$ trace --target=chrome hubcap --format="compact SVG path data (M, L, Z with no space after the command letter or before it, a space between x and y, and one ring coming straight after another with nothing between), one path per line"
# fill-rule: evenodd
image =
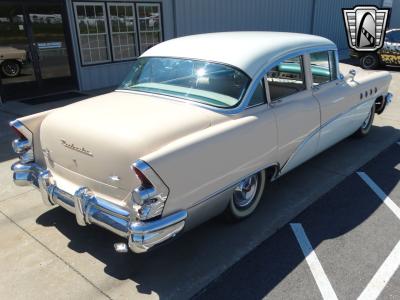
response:
M249 205L253 201L255 197L257 192L258 182L258 176L256 175L252 175L241 181L237 187L235 188L233 197L234 203L237 207L242 208L243 208Z

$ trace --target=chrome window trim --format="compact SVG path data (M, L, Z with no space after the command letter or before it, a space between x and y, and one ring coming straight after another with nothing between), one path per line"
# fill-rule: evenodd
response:
M263 79L265 86L268 87L268 92L267 96L269 97L268 100L271 105L282 102L284 98L291 96L295 94L301 93L309 90L307 76L307 71L306 67L307 67L305 59L305 55L297 55L281 60L272 67L264 74ZM303 83L304 89L292 94L272 100L270 94L269 83L265 76L268 72L268 71L282 62L286 60L295 57L300 57L301 68L303 73Z
M310 54L320 52L325 52L323 51L310 52L308 55L309 63L310 80L311 80L310 83L311 87L313 90L317 90L321 87L336 81L339 79L340 79L340 74L338 74L339 66L337 52L337 50L324 50L327 51L332 51L332 53L334 57L332 61L333 62L336 64L336 78L332 80L332 76L330 76L331 78L329 81L321 83L315 86L313 86L313 79L311 69L311 59ZM329 66L330 69L331 67L331 56L328 52Z
M337 47L329 46L312 46L305 48L299 49L280 56L275 59L273 63L267 64L261 67L256 75L252 78L250 77L251 81L243 98L239 105L233 108L225 108L225 109L214 107L204 104L184 99L162 95L156 95L156 96L193 105L226 115L235 115L240 113L247 109L248 109L248 104L254 92L257 87L257 84L262 78L267 71L278 64L282 61L294 56L305 55L313 52L333 50L331 51L337 51ZM135 94L148 95L153 95L153 94L142 92L136 91L132 91L120 89L116 89L115 91ZM241 72L246 73L242 69Z

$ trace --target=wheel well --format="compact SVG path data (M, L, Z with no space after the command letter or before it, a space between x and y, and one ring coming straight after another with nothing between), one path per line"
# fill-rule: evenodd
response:
M22 66L22 64L19 60L15 59L7 59L3 61L0 63L0 65L2 65L7 62L15 62L19 65Z
M265 169L266 176L267 180L271 181L275 179L279 172L279 165L277 164L270 166Z
M378 97L377 97L375 101L375 113L380 114L383 112L386 105L385 101L383 96L382 95Z

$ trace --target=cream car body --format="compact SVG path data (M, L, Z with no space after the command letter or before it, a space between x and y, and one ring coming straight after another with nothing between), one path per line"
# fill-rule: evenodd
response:
M21 161L13 166L15 183L19 185L33 184L39 187L45 203L61 205L75 214L79 225L95 223L129 239L129 246L135 252L143 252L188 229L224 211L228 205L237 186L250 175L266 169L272 180L276 179L317 154L357 131L368 117L373 105L380 113L391 97L388 88L391 78L388 72L369 72L358 70L358 75L347 75L351 67L338 64L336 45L325 38L303 34L264 32L231 32L190 36L167 41L148 50L140 58L179 58L210 62L231 66L248 74L249 83L236 106L223 108L159 93L122 89L58 109L18 119L10 124L23 134L19 140L14 141L14 148L21 156ZM304 89L273 101L267 74L280 63L299 56ZM313 84L310 53L331 52L330 80L322 84ZM265 84L265 103L250 104L261 81Z

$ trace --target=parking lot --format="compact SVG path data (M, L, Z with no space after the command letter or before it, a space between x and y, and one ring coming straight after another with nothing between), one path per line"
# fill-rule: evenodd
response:
M198 299L219 299L224 296L230 299L257 299L267 296L273 299L321 299L322 294L327 299L358 299L374 299L380 294L382 299L398 299L400 295L400 271L395 272L400 263L400 177L400 145L396 143L343 181L270 238L264 242L197 296ZM381 201L386 198L385 204ZM303 259L306 254L308 259Z
M0 242L0 252L0 298L27 299L65 298L150 299L154 298L177 299L194 297L202 299L232 298L245 299L268 297L272 299L320 299L324 296L342 299L355 299L361 295L369 300L378 291L383 299L400 298L400 274L397 270L400 254L396 247L400 239L400 221L398 212L400 205L399 167L400 159L400 84L400 72L392 69L393 79L390 89L395 100L385 113L376 117L372 131L365 139L347 139L271 184L265 193L259 208L253 216L238 224L227 224L217 218L184 235L179 239L153 252L141 255L115 253L113 244L121 240L114 235L92 225L84 228L77 226L74 216L59 207L47 208L43 206L39 193L31 188L17 188L12 184L10 166L16 160L9 146L12 135L7 128L7 122L20 114L27 114L49 108L47 104L35 106L12 103L0 107ZM391 201L382 201L382 194L389 197Z

